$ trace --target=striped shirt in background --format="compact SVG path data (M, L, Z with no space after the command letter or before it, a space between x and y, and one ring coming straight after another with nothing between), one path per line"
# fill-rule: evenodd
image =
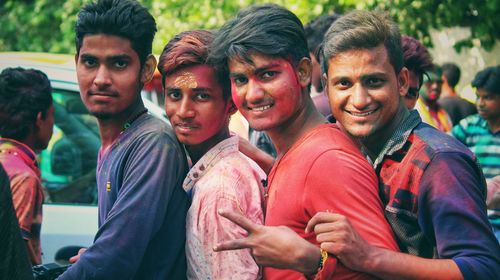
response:
M478 115L473 115L464 119L452 129L451 134L468 147L475 154L479 161L486 180L494 177L500 175L500 132L494 133L489 129L487 121Z

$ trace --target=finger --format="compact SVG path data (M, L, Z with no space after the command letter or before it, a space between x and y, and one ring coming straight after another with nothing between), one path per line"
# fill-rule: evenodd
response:
M339 243L337 242L342 242L345 240L344 235L340 234L342 233L332 232L325 232L327 233L322 233L317 235L316 237L316 241L319 243L330 242Z
M327 232L332 232L338 230L338 228L337 223L318 223L320 224L316 224L313 230L316 235Z
M344 216L338 214L326 212L318 212L310 219L306 227L306 233L312 232L317 224L334 222Z
M247 238L243 238L241 239L237 239L231 240L216 244L213 249L215 252L230 250L235 250L251 248L251 245L247 242Z
M328 253L336 256L338 252L336 244L333 242L324 242L320 244L320 248L328 252Z
M78 261L80 256L78 255L71 257L69 260L70 263L74 263Z
M254 223L250 220L240 213L237 212L227 211L223 209L219 209L218 211L219 215L223 216L224 217L243 228L244 229L249 233L252 233L256 231L258 227L258 225Z

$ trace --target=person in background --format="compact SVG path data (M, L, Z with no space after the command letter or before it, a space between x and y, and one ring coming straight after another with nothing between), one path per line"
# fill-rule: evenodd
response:
M424 123L427 123L432 126L443 132L449 132L452 127L452 122L447 112L440 106L438 102L441 92L442 80L440 67L436 66L430 71L428 71L423 80L423 86L420 91L420 96L417 101L415 108L419 113Z
M305 33L312 64L311 93L312 99L317 109L326 117L331 116L331 111L326 93L324 91L324 87L322 83L322 79L320 63L320 56L318 55L323 41L324 35L333 22L341 16L337 14L332 14L330 15L323 15L316 18L304 26Z
M419 97L419 92L423 83L424 75L433 68L432 58L427 50L419 41L412 37L402 35L402 43L404 67L408 68L409 74L409 87L404 100L407 107L410 110L414 108Z
M21 236L21 232L12 201L12 194L11 192L9 178L1 164L0 165L0 240L3 240L0 244L0 274L2 279L11 279L22 280L33 279L31 265L25 243Z
M92 245L87 250L83 249L69 261L75 262L59 279L186 279L185 238L185 218L189 203L187 195L181 187L187 172L187 162L185 154L172 129L167 123L148 114L141 99L141 88L152 78L156 65L156 58L151 54L156 25L151 14L135 0L100 0L86 5L79 12L76 23L76 71L82 100L89 112L97 118L101 139L97 167L97 175L99 228Z
M478 158L484 175L488 183L488 189L487 202L492 211L490 214L490 221L494 227L498 239L500 240L500 206L500 189L499 185L500 177L500 66L489 67L478 72L472 81L472 85L476 90L477 99L476 104L479 114L474 115L467 117L459 122L459 124L453 127L451 134L468 147Z
M443 109L447 112L451 119L453 125L457 125L460 120L470 115L477 114L477 109L473 104L459 96L458 95L455 89L460 79L461 72L459 67L453 63L446 63L442 65L442 80L443 82L441 91L441 95L438 102Z
M202 30L194 30L181 33L168 42L160 56L158 68L161 74L164 87L166 113L180 142L184 144L193 165L184 181L183 188L191 197L192 202L187 214L186 227L186 239L187 273L188 279L259 279L259 268L253 259L250 250L213 253L213 247L221 240L244 237L246 233L236 225L218 215L217 210L222 208L238 212L257 224L262 224L264 220L263 207L263 191L261 182L267 175L251 160L238 151L239 136L231 136L228 126L230 116L237 110L231 98L231 90L228 76L217 72L213 66L206 63L208 48L214 37L213 32Z
M319 211L330 211L344 214L352 219L352 223L371 244L392 250L398 250L393 235L384 217L374 172L355 144L334 124L327 123L323 115L314 107L309 91L312 67L302 24L295 14L284 8L273 4L255 5L241 11L220 29L210 47L209 62L222 68L231 80L233 101L252 128L267 132L277 149L277 159L268 177L266 213L265 226L254 223L236 211L221 209L220 213L248 232L248 237L223 240L228 243L216 247L216 251L250 248L257 263L264 266L264 279L302 279L306 276L327 279L334 277L355 277L366 280L372 276L347 269L333 256L318 248L315 233L305 233L305 227L310 218ZM280 250L271 252L266 249L276 246L285 246ZM285 258L284 266L273 262L278 258Z
M13 203L23 238L26 242L29 258L32 265L41 264L42 256L40 240L40 233L42 221L42 204L44 200L44 193L42 187L39 167L36 158L36 153L46 148L53 133L54 117L54 111L51 85L46 75L39 70L18 68L6 68L0 74L0 162L4 167L9 177Z

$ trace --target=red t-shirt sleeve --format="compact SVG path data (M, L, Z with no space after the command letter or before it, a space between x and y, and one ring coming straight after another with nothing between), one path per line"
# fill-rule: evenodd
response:
M340 214L346 216L363 239L375 246L385 248L395 251L399 250L392 231L383 214L383 207L378 194L378 180L371 166L361 155L340 150L327 150L317 158L307 174L306 181L307 187L304 192L303 196L306 214L312 217L318 212L327 211ZM320 273L320 279L330 279L334 270L337 278L342 270L349 272L343 265L339 265L335 268L337 261L328 261ZM369 275L359 274L359 277L366 279ZM355 276L351 272L350 277Z

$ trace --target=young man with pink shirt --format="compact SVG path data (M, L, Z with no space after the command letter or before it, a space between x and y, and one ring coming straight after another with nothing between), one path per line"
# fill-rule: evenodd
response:
M231 136L228 126L230 117L236 110L230 95L229 79L215 70L213 66L206 63L208 48L214 37L213 32L202 30L194 30L181 33L168 42L161 55L158 68L162 75L165 97L165 110L180 142L184 144L193 165L183 182L183 188L190 196L192 202L186 217L186 239L187 279L256 279L260 276L259 268L253 259L249 250L213 252L213 246L224 239L244 237L246 232L230 221L218 215L217 210L223 208L240 213L256 224L262 224L264 220L263 208L263 191L261 182L265 177L265 173L251 160L238 151L239 136Z

